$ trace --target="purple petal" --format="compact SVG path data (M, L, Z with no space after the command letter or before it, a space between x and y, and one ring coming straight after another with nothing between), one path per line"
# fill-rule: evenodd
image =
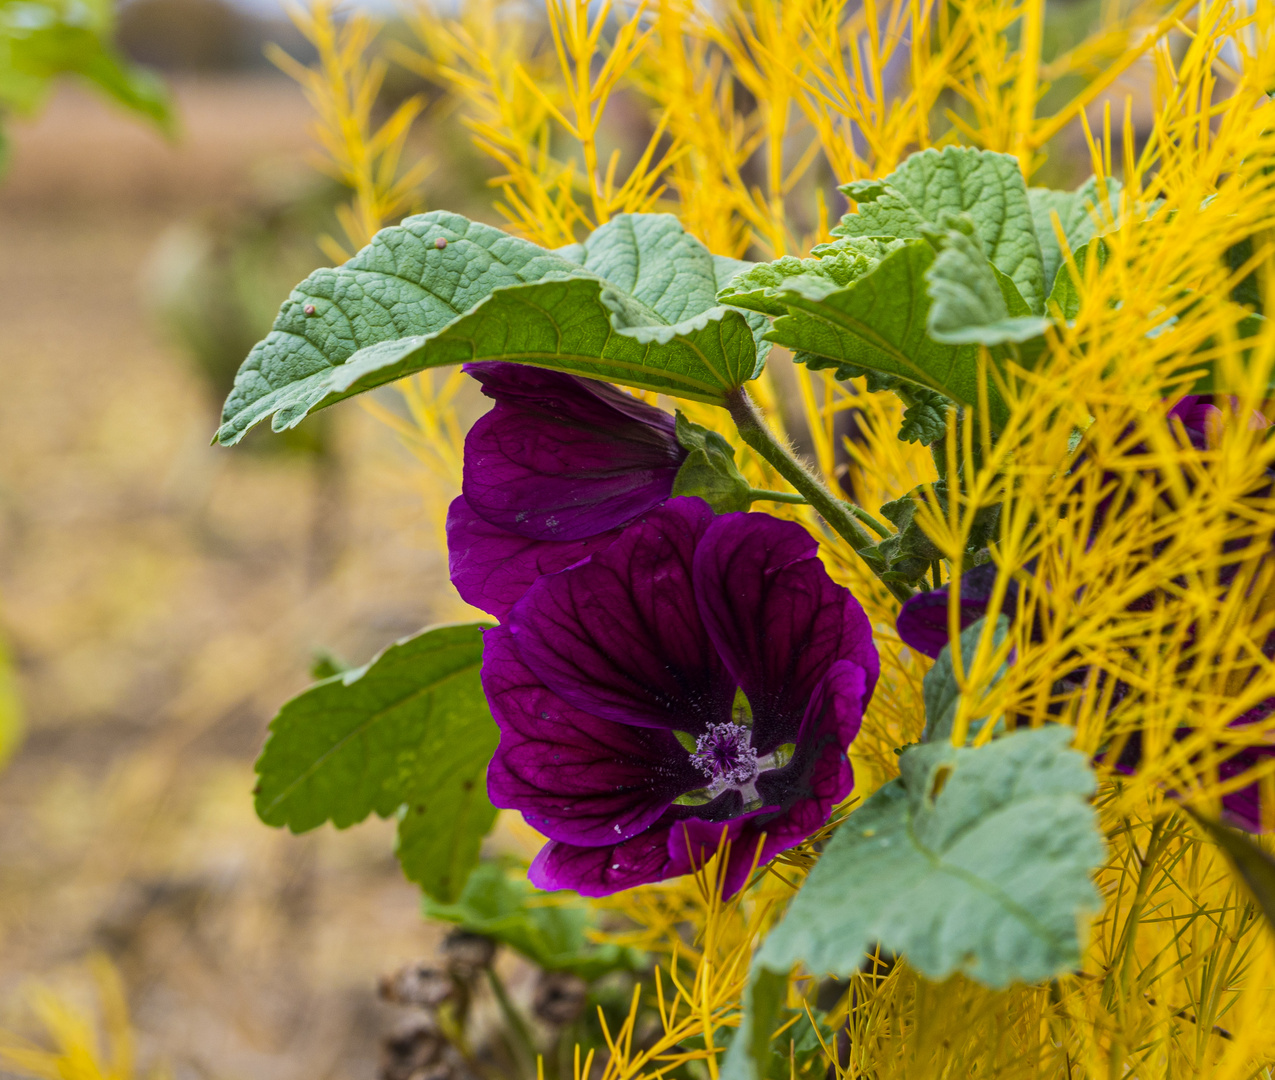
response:
M561 542L531 540L515 535L488 523L474 513L461 495L450 504L447 522L450 577L462 598L468 603L501 619L541 575L554 573L580 562L611 543L621 530L614 530L585 539Z
M572 706L598 717L637 726L670 728L700 735L709 723L727 720L736 687L713 647L696 607L690 570L696 547L714 515L701 499L680 498L651 513L586 562L561 573L540 578L509 613L507 623L517 639L520 658L541 681Z
M945 585L929 592L916 595L905 601L895 622L902 641L914 650L932 658L937 658L943 647L949 644L948 609L950 594L949 586ZM963 574L961 578L960 603L960 628L964 630L986 614L997 573L996 565L988 562ZM1002 608L1002 613L1011 619L1016 611L1012 587L1007 592Z
M676 441L674 418L606 384L519 364L489 362L467 365L466 370L483 384L483 393L495 400L495 406L474 424L465 441L463 493L472 509L485 521L532 540L575 541L625 525L667 499L686 453Z
M705 779L674 736L665 730L630 727L594 717L573 708L546 688L521 662L513 636L501 627L484 633L483 686L502 737L488 772L488 789L493 805L520 810L530 825L550 838L580 845L604 845L631 838L651 826L678 796L702 786Z
M537 887L548 890L571 889L585 896L604 896L640 885L663 880L686 873L685 859L671 859L669 840L671 826L656 827L622 843L597 847L583 847L552 840L541 849L529 867L528 878Z
M794 740L813 692L835 661L852 660L868 675L862 704L869 700L880 668L868 618L850 592L832 582L818 557L816 541L801 526L760 513L722 515L712 522L699 546L694 566L696 596L709 634L750 701L754 719L753 747L761 754Z

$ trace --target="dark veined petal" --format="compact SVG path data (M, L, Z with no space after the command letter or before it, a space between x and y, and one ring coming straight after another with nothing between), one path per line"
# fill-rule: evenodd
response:
M594 552L607 546L620 534L618 529L584 539L563 542L539 541L517 536L485 521L473 512L462 495L456 498L448 509L447 528L450 578L465 602L501 619L542 574L556 573L585 559Z
M549 838L581 845L603 845L629 839L655 823L677 796L702 786L705 779L674 736L666 730L632 727L597 718L572 707L543 685L521 662L513 636L502 627L484 633L483 685L502 737L488 771L488 791L494 806L520 810L529 824Z
M716 855L724 838L730 845L722 890L728 898L746 884L751 871L820 830L834 807L848 796L853 787L853 773L844 748L858 730L868 673L852 661L838 662L819 685L803 720L801 738L793 760L783 769L761 774L757 790L770 805L745 815L725 819L713 810L727 812L740 804L721 799L706 807L671 806L654 826L630 840L595 848L551 841L532 863L531 880L541 888L568 888L590 896L599 896L691 872Z
M463 493L473 511L486 521L528 539L560 541L579 540L623 526L667 499L686 452L675 440L673 417L607 384L519 364L484 361L464 368L483 384L483 393L495 400L495 406L474 424L465 441Z
M708 633L751 704L754 721L753 747L761 754L794 740L816 686L836 661L853 660L865 672L864 706L874 690L880 663L866 614L848 590L832 582L817 554L817 543L802 526L759 513L721 515L712 522L698 548L694 564L695 593Z
M698 498L677 498L627 529L608 547L570 570L540 578L508 614L507 624L515 635L521 660L548 687L572 706L598 717L622 723L702 733L708 723L727 720L736 689L701 622L691 582L691 566L696 547L714 517L710 507Z
M528 879L539 888L548 890L571 889L585 896L604 896L640 885L659 881L689 872L690 866L685 857L671 856L669 840L673 828L670 823L653 827L633 838L618 844L594 847L579 846L552 840L543 847L532 862L528 872Z

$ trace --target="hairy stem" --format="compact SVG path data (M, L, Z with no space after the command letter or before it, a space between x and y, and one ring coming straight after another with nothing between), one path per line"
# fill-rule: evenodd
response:
M790 504L807 504L806 498L801 494L794 492L784 492L761 489L751 489L749 493L750 501L767 501Z
M857 552L873 545L873 539L864 529L850 505L835 497L820 480L799 461L790 450L775 438L744 389L740 387L727 395L726 404L742 439L776 469L824 519L831 528L850 543ZM885 582L886 586L897 599L906 600L912 595L912 590L898 582ZM872 569L872 564L865 559L865 563Z

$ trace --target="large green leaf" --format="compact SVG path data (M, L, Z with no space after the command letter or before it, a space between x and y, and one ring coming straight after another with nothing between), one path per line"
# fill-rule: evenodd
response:
M1096 785L1085 756L1068 748L1071 729L1053 727L1011 734L974 750L934 742L907 748L900 757L901 777L876 792L840 826L785 914L756 955L738 1035L724 1063L723 1080L769 1080L760 1064L783 1002L783 977L798 963L812 974L849 977L876 947L904 956L912 967L935 981L960 972L993 988L1047 979L1078 966L1081 951L1080 920L1101 902L1090 876L1103 860L1104 844L1088 799Z
M378 233L371 244L342 267L316 271L285 301L271 333L251 351L226 402L217 441L233 445L248 428L273 413L276 432L295 425L312 411L419 370L474 360L503 360L526 363L712 403L757 374L761 360L752 323L740 312L715 305L721 277L739 267L715 258L667 215L622 215L602 227L583 244L552 252L461 216L437 210Z
M775 320L768 339L811 357L802 357L812 367L848 367L847 375L859 373L853 369L869 369L911 380L967 407L978 408L977 345L955 345L935 341L926 330L930 304L925 276L935 262L936 252L929 240L909 240L884 257L872 272L842 288L829 280L808 275L791 279L776 291L790 313ZM986 391L992 426L1001 427L1008 416L1008 408L989 378Z
M1053 289L1057 274L1064 261L1062 252L1053 225L1052 215L1056 213L1069 249L1075 255L1098 233L1098 222L1104 206L1116 207L1121 188L1119 181L1109 178L1101 182L1091 176L1083 185L1071 192L1044 188L1030 188L1028 192L1036 233L1041 247L1046 293Z
M1044 266L1024 179L1015 156L970 148L949 147L941 151L930 149L910 155L896 171L883 179L851 182L840 189L858 204L856 212L845 215L832 231L835 236L920 238L926 229L941 225L942 215L970 214L990 261L1013 281L1032 314L1043 314L1046 292Z
M362 821L371 813L400 816L398 852L407 876L438 898L455 899L477 859L480 842L496 816L485 794L485 770L499 740L479 680L482 652L482 623L438 627L393 644L366 666L341 673L314 686L285 705L270 726L270 734L257 764L256 809L263 822L302 833L329 820L340 829Z
M616 970L634 970L642 966L642 956L633 950L612 945L599 945L590 940L589 933L596 925L596 914L585 900L572 892L542 892L535 889L509 865L499 862L484 862L472 873L457 902L444 904L426 898L422 909L428 918L454 923L465 929L500 941L548 971L568 971L590 980Z
M838 830L784 917L756 956L758 966L783 973L800 961L813 973L851 974L874 943L905 956L914 969L937 980L959 971L991 987L1044 980L1074 967L1080 959L1079 918L1100 903L1090 875L1103 859L1104 845L1088 800L1096 785L1085 756L1067 748L1073 732L1060 726L1012 734L973 750L935 742L911 747L900 756L901 776L870 797Z

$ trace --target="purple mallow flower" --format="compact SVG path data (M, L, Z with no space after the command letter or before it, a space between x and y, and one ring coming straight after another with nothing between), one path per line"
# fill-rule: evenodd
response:
M611 543L623 527L668 499L686 452L676 441L674 417L606 384L519 364L483 361L465 367L496 405L474 424L466 439L462 493L449 508L447 527L451 579L465 601L501 618L539 576L569 567Z
M759 848L762 862L816 832L854 785L847 753L878 678L878 660L867 618L856 600L827 576L812 539L802 527L760 513L715 515L700 498L677 498L648 513L586 562L538 580L485 637L483 683L502 736L487 777L493 804L517 810L550 840L531 865L530 878L539 887L602 895L689 872L716 851L724 831L732 845L724 882L729 895L742 887Z

